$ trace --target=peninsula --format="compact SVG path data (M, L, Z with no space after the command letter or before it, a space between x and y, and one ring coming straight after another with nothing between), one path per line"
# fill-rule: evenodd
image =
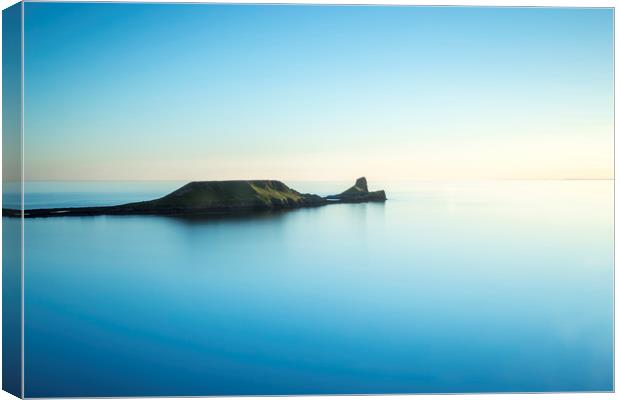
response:
M380 202L387 201L384 190L369 192L366 179L363 177L356 180L355 185L340 194L323 197L315 194L303 194L290 188L279 180L200 181L191 182L171 193L158 199L112 206L27 209L23 212L24 218L51 217L115 215L151 215L186 216L230 215L261 211L271 211L345 203ZM22 210L3 209L3 216L12 217L21 217Z

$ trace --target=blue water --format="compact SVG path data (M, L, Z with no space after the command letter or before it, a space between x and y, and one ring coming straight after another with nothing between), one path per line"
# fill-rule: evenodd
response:
M66 396L473 392L612 391L613 346L613 181L516 181L512 182L370 182L373 189L386 189L389 199L385 204L338 205L244 218L204 220L137 216L72 217L25 220L25 396ZM108 204L157 197L179 186L178 182L148 183L34 183L26 186L26 207ZM290 183L292 187L323 194L338 192L350 183Z

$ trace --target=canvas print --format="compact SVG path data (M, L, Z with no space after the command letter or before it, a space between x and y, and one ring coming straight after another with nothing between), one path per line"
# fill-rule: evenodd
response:
M36 2L19 3L3 11L3 389L21 397L195 396L551 392L613 392L613 203L614 171L613 12L612 8L374 6Z

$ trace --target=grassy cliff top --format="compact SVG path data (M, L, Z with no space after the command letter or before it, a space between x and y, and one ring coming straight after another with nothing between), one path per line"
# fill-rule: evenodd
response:
M236 180L234 181L202 181L190 182L177 190L159 199L152 201L159 206L170 206L192 208L201 208L220 204L233 205L245 204L268 205L276 203L296 203L304 200L304 195L290 188L282 182L273 180Z

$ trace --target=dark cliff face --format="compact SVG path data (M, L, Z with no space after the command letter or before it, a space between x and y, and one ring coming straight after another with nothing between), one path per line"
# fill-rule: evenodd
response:
M367 181L365 177L361 177L356 180L354 187L356 187L365 192L369 192L368 191Z
M303 194L290 188L282 182L273 180L206 181L191 182L171 193L158 199L115 206L42 209L24 210L24 217L81 216L110 215L198 215L237 214L255 211L263 211L322 206L327 204L344 203L353 203L373 201L386 201L385 191L368 192L366 178L359 178L353 187L338 195L323 197L313 194ZM3 216L14 217L21 217L21 210L3 209Z

